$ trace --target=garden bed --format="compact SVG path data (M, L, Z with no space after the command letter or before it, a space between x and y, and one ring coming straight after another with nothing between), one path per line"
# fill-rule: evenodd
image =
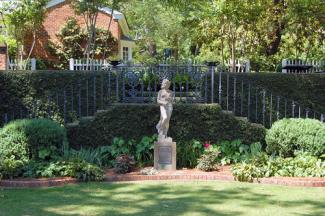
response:
M106 171L106 175L105 180L109 182L130 181L163 180L180 180L185 181L190 180L216 180L235 181L234 177L231 172L230 166L222 166L218 168L218 171L206 172L196 169L185 169L174 171L161 171L154 175L145 175L141 174L139 170L130 173L124 174L117 174L111 169ZM316 187L325 187L325 178L307 177L271 177L269 178L264 178L256 179L253 183L269 184L284 185L293 186Z

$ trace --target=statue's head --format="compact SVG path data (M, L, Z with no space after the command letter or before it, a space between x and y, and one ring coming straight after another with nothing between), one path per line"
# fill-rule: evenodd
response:
M161 87L163 89L169 89L169 88L171 84L171 83L168 79L164 79L162 82Z

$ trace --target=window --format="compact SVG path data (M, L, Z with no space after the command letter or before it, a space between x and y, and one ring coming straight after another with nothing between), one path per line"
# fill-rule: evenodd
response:
M123 61L127 62L129 59L129 48L127 47L123 47Z

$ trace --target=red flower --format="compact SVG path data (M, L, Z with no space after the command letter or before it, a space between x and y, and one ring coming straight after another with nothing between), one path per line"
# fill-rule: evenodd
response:
M205 149L207 149L211 146L210 141L209 142L205 142L203 145Z

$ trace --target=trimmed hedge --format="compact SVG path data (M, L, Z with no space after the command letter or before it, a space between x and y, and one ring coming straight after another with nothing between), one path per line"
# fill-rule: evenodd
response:
M71 121L76 119L79 89L79 82L80 85L82 116L93 115L94 105L95 100L97 109L105 109L107 104L109 104L107 88L108 78L108 71L98 72L76 71L0 71L0 125L2 125L4 118L4 114L7 113L10 120L18 116L24 116L36 112L36 117L47 117L47 112L51 110L53 119L63 123L64 88L66 91L66 98L67 120ZM262 86L275 95L298 101L302 104L319 112L325 113L325 96L325 75L321 74L298 74L258 73L251 73L247 74L238 73L229 75L236 76L238 82L243 79L251 82L252 86ZM113 100L116 97L115 92L115 80L112 76L111 82L112 88L110 93ZM218 75L215 75L215 83L217 86L218 80ZM225 88L226 78L224 73L223 85ZM210 95L210 86L208 86L208 98ZM215 96L219 95L215 86ZM47 105L50 96L52 103ZM96 99L94 100L94 88L95 90ZM74 100L70 99L73 94ZM88 94L88 100L85 99ZM223 95L227 91L223 91ZM86 113L86 106L88 108Z
M248 144L259 141L263 143L266 131L264 127L260 125L250 123L243 119L237 118L231 114L223 112L218 104L209 105L195 105L175 104L170 126L169 134L176 142L185 141L189 141L193 139L204 141L210 141L214 143L224 140L232 140L239 139ZM125 139L132 139L139 140L144 136L150 136L156 133L155 127L159 120L159 105L120 104L110 106L108 110L97 113L93 121L82 121L77 125L72 125L68 126L68 137L70 145L76 148L84 147L92 147L106 145L110 145L114 137L122 137Z
M315 156L320 156L325 154L325 124L317 120L311 119L284 119L274 123L271 129L268 130L265 138L267 145L266 149L268 153L275 153L279 155L284 157L293 156L296 150L301 151L301 150L310 153Z
M249 81L253 86L265 88L268 91L273 93L271 94L299 102L302 106L308 107L318 112L325 113L325 74L292 74L270 73L237 73L235 74L231 74L231 76L236 76L238 81L242 80Z

